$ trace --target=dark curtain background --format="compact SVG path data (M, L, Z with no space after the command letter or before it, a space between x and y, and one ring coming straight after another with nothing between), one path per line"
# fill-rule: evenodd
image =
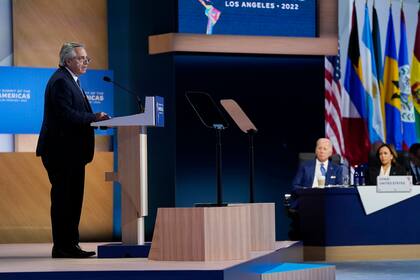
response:
M176 1L171 0L157 1L126 1L108 0L109 41L109 64L114 73L114 79L142 96L159 95L165 97L165 128L149 128L149 215L146 221L146 239L151 240L157 207L191 206L198 202L215 202L215 133L202 125L186 100L185 93L188 89L208 92L217 102L224 98L234 98L252 120L259 130L255 138L255 174L256 202L276 202L276 232L278 241L287 239L289 219L284 215L282 202L283 194L290 191L292 179L297 169L297 152L312 152L317 138L324 135L324 57L279 56L167 54L148 56L148 35L172 32L176 30ZM224 201L229 202L246 202L248 198L248 139L229 118L230 126L222 135ZM116 88L115 95L115 115L123 115L137 113L135 98ZM115 186L114 213L114 234L117 240L120 233L119 187Z

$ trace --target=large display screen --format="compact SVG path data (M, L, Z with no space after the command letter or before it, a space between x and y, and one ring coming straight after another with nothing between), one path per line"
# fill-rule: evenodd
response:
M316 37L317 33L317 20L316 16L317 0L262 0L258 1L236 0L178 0L178 32L183 33L214 34L239 35L280 36L307 37Z

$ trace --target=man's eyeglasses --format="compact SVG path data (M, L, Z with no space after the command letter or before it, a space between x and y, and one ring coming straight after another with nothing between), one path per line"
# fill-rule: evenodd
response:
M86 56L87 57L83 56L78 56L74 57L78 62L83 63L89 63L93 60L91 58Z

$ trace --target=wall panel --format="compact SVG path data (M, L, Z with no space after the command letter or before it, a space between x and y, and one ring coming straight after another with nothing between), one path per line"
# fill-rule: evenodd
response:
M71 1L63 0L24 0L26 1L13 0L13 7L14 65L19 66L48 67L56 67L58 64L58 56L59 50L63 42L70 41L83 42L86 46L88 53L93 59L90 67L94 69L108 69L108 52L107 17L106 0L75 0Z
M73 41L85 43L88 54L94 59L89 68L96 69L108 69L107 0L101 0L53 0L13 0L13 32L14 66L44 67L57 67L59 51L62 44L67 41ZM1 199L0 208L0 243L23 242L51 242L51 227L49 210L50 204L50 183L40 160L33 152L36 146L37 135L15 135L15 150L24 153L0 153L0 195ZM103 241L112 239L112 206L112 184L104 181L104 172L113 170L113 157L112 152L101 152L97 150L94 161L88 165L86 171L85 196L80 227L81 240L92 240ZM101 138L96 141L98 147L104 147L109 146L110 140Z
M0 243L51 242L50 206L50 185L47 174L44 169L40 158L31 153L0 153L0 168L2 176L0 176L0 195L1 199L0 208ZM104 182L104 172L112 170L112 152L97 152L93 162L86 167L87 175L85 189L85 196L80 227L81 239L101 241L112 239L112 183Z

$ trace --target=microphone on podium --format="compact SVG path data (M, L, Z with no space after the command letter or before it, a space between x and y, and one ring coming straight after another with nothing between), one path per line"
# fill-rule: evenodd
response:
M107 82L111 83L120 88L123 90L136 98L137 102L140 112L141 113L145 112L144 111L144 107L142 103L141 98L134 92L126 88L120 84L114 81L109 77L108 76L104 76L103 79L106 83Z

